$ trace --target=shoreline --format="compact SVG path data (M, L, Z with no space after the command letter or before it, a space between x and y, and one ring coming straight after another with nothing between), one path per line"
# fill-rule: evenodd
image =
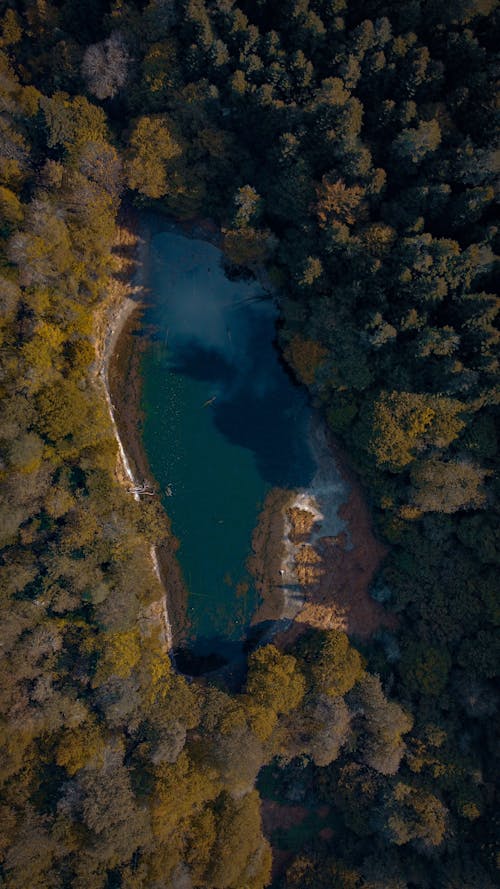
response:
M114 402L110 380L113 364L121 339L133 322L134 316L141 310L144 291L144 277L146 242L136 230L137 226L127 219L123 225L118 225L117 239L115 250L125 247L132 247L133 255L128 264L133 266L133 272L129 274L130 269L125 269L121 281L118 273L114 275L109 290L107 303L102 308L96 333L97 371L96 376L102 386L115 439L118 447L116 472L118 480L137 503L142 499L136 489L140 484L125 448L119 426L118 410ZM154 573L163 590L161 605L162 637L168 654L172 657L173 635L167 600L167 589L163 579L156 546L152 544L149 549L149 556ZM104 324L104 330L99 331L100 324Z
M134 301L130 311L123 310L120 327L108 341L107 385L116 429L131 473L125 477L125 482L139 488L147 479L149 488L157 497L162 523L165 529L164 541L150 547L150 558L154 572L164 591L164 601L163 606L165 631L171 658L175 649L182 645L187 633L187 592L180 565L175 554L179 544L171 532L170 519L162 501L143 447L140 431L142 417L140 408L141 390L140 361L147 338L146 334L135 335L139 324L140 312L144 307L147 294L150 240L156 228L155 222L146 215L140 224L133 218L132 225L136 240L136 249L134 255L134 271L128 275L128 285L139 298ZM136 493L133 498L140 501L141 495Z

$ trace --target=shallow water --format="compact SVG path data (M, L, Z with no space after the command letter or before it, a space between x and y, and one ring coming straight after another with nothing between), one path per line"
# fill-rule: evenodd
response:
M151 237L149 278L150 300L143 323L153 326L154 334L142 362L143 385L144 445L176 537L180 540L179 558L189 592L188 612L191 640L196 651L210 652L243 638L257 601L245 564L251 548L251 537L265 494L273 486L300 487L309 485L315 469L308 438L310 414L304 390L294 384L282 366L274 344L276 311L272 301L256 282L228 280L221 265L221 252L209 243L166 230Z

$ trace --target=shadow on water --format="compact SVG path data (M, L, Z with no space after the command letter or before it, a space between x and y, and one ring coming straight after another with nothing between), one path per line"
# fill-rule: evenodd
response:
M286 630L294 622L289 619L263 621L249 627L244 640L230 641L225 636L199 637L193 642L176 648L173 653L177 669L185 675L193 677L205 677L210 684L220 685L233 692L240 692L246 679L249 655L258 648L271 642L275 634Z
M314 470L314 465L306 438L306 426L308 414L308 402L306 392L293 381L282 362L274 338L276 327L274 317L261 318L253 312L251 318L245 320L245 350L240 357L203 345L199 339L192 338L173 348L170 359L170 368L173 372L213 385L215 400L211 407L216 427L229 443L253 451L259 473L266 483L272 486L306 486L311 480Z
M182 350L178 349L173 353L170 363L170 368L173 372L185 375L197 380L216 383L220 386L229 386L235 377L234 367L221 352L214 348L205 347L197 339L192 339L183 346Z
M212 638L201 637L191 644L175 649L174 656L177 669L183 674L194 678L205 677L210 684L221 686L231 691L236 692L240 690L246 678L247 662L246 645L240 641L229 641L220 635Z
M293 439L301 419L300 413L291 409L289 414L285 413L278 392L274 398L270 392L264 398L247 391L241 393L241 399L219 403L215 409L215 425L230 443L253 450L259 474L272 487L297 486L307 485L313 475L313 467L305 465L305 455ZM263 435L259 424L263 425L268 433ZM283 454L287 454L286 461Z

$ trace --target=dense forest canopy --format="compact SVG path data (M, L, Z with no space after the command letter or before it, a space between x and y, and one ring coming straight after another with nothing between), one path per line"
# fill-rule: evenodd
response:
M4 0L0 8L0 205L1 395L2 722L0 883L8 889L75 887L79 889L261 889L270 884L271 851L262 831L257 776L265 764L277 761L284 786L307 769L316 799L334 811L334 835L298 844L279 883L284 889L488 889L496 885L494 729L498 705L498 519L495 481L498 329L494 278L499 229L494 204L498 173L494 72L499 26L496 0L39 0ZM398 630L381 632L362 646L339 631L310 631L290 652L266 645L250 654L246 682L238 694L188 680L173 670L154 613L163 592L149 562L150 545L170 538L167 521L154 501L135 503L115 479L116 443L96 369L98 319L128 260L119 248L119 209L132 203L186 219L209 215L222 229L226 258L238 269L265 265L281 297L280 346L288 363L349 453L369 496L378 533L391 547L371 594L398 615Z

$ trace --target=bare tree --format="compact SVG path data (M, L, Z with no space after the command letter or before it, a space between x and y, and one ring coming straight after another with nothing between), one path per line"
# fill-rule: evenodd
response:
M84 54L81 68L82 74L86 81L88 90L100 100L114 97L126 81L128 69L129 55L124 39L119 32L113 32L109 38L104 41L88 46Z

